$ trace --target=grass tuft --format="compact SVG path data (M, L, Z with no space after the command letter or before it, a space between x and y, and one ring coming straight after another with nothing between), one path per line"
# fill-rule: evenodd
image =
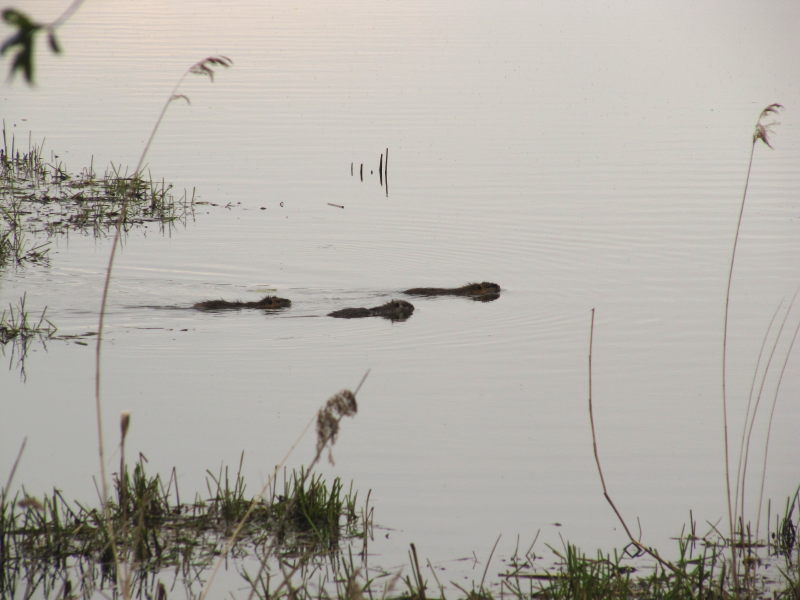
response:
M10 370L16 362L22 379L26 379L25 363L31 343L35 341L45 343L56 335L57 327L46 317L47 307L44 308L38 318L32 318L26 307L26 294L22 294L16 306L10 304L7 310L3 310L0 314L0 351L5 352L5 347L10 344L11 348L9 363Z
M79 584L88 589L118 580L116 557L133 567L130 588L141 587L142 582L165 569L172 568L184 573L201 572L208 568L225 546L232 527L248 516L232 553L233 558L253 556L260 547L278 548L287 556L311 555L338 552L340 542L359 536L372 524L360 521L356 494L337 478L328 484L320 475L310 477L301 469L284 475L284 493L269 500L246 496L241 461L235 476L226 468L207 477L208 497L181 504L173 477L166 484L159 475L150 475L146 469L146 458L141 455L133 468L113 475L114 492L106 507L115 533L113 547L102 510L66 500L58 489L42 497L33 496L23 489L12 498L0 497L0 597L12 597L21 581L47 592L53 589L43 581L73 581L78 573L92 574Z
M53 158L49 163L44 160L41 147L29 144L28 152L0 150L0 265L11 262L18 264L42 262L46 259L48 240L54 236L66 235L74 231L105 237L114 229L127 203L121 227L125 231L154 222L164 231L179 223L185 223L193 214L195 194L176 197L171 184L153 179L137 172L133 173L113 164L100 176L90 166L79 173L72 173L60 162ZM34 246L28 243L28 235L43 241Z

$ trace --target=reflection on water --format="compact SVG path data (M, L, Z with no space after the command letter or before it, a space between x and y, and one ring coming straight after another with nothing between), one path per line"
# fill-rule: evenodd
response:
M774 308L797 287L800 91L795 73L797 5L739 5L723 12L685 1L658 8L619 2L578 8L560 3L382 3L241 4L221 15L217 3L111 3L83 8L63 31L64 57L42 57L39 89L3 88L7 127L42 140L74 170L96 162L134 163L173 80L200 58L219 51L237 64L208 84L188 89L194 104L172 107L148 158L152 174L198 193L197 221L170 236L130 235L119 258L111 293L104 370L106 413L132 410L137 420L129 441L164 472L176 466L184 488L201 487L204 469L248 455L248 480L262 481L331 391L353 385L370 368L358 417L342 430L335 473L372 491L377 521L393 530L372 547L384 565L403 564L410 541L455 579L472 573L454 558L489 549L499 532L505 541L535 537L557 544L559 534L587 548L625 543L599 493L586 411L589 310L595 306L594 409L607 482L626 515L640 517L645 540L656 545L679 531L689 512L714 522L725 513L719 374L724 287L753 126L761 108L776 100L787 107L770 149L757 148L734 277L729 340L731 430L740 433L759 348ZM76 497L91 497L96 458L90 389L92 348L62 345L27 357L28 382L6 373L4 411L15 416L0 425L0 454L13 455L21 431L32 437L18 477L30 489L63 488ZM50 266L2 272L0 291L4 303L26 291L32 310L48 305L48 314L66 334L94 331L108 242L75 235L52 244ZM769 454L766 495L779 502L796 488L797 372L790 360L781 385ZM334 309L380 306L411 287L454 287L483 280L501 283L501 297L486 303L434 296L409 298L416 310L408 321L325 318ZM257 300L268 293L291 299L292 307L277 314L243 310L220 314L168 309L214 298ZM391 148L391 192L372 174L385 148ZM70 463L52 471L54 453L69 453ZM298 448L298 461L311 452L309 440Z

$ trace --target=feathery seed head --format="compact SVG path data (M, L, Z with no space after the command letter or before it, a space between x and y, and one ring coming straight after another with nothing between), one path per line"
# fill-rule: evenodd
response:
M782 104L774 103L769 105L761 111L755 129L753 136L753 142L755 144L759 140L763 141L768 147L773 148L768 137L773 133L773 127L779 124L776 120L767 122L766 119L772 115L778 115L780 111L784 108Z

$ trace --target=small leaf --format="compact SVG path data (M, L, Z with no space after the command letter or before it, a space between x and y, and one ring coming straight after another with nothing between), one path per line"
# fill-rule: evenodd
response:
M191 104L189 97L183 94L173 94L170 99L170 102L175 101L180 99L185 100L190 106Z
M33 75L32 46L25 46L18 51L13 60L11 68L11 75L18 71L22 71L27 82L32 84L33 80Z
M2 16L4 21L13 27L16 27L20 29L29 29L34 26L34 22L24 13L15 9L8 8L3 11Z
M42 25L34 22L23 13L14 9L5 9L2 14L3 20L10 25L17 28L17 31L6 39L0 48L0 55L12 49L16 49L16 53L12 61L10 69L11 77L18 71L22 71L26 80L29 84L33 83L34 75L34 60L33 62L35 34L42 29Z
M56 54L61 54L61 48L53 31L48 31L48 41L51 51Z

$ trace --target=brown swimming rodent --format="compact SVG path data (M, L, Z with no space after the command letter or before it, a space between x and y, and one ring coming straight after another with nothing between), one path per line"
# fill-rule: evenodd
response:
M222 310L248 308L265 309L270 310L286 308L291 306L291 301L287 299L268 295L258 301L247 302L237 301L227 301L222 299L205 301L194 304L193 308L199 310L211 311Z
M412 288L404 291L405 294L420 296L434 296L445 295L464 296L472 298L473 300L486 302L495 300L499 297L501 289L498 284L491 282L483 282L479 283L470 283L457 288L438 288L428 287Z
M395 321L404 321L410 317L414 310L414 306L409 302L401 300L392 300L382 305L371 308L346 308L329 313L329 316L337 318L360 318L374 316L378 316Z

